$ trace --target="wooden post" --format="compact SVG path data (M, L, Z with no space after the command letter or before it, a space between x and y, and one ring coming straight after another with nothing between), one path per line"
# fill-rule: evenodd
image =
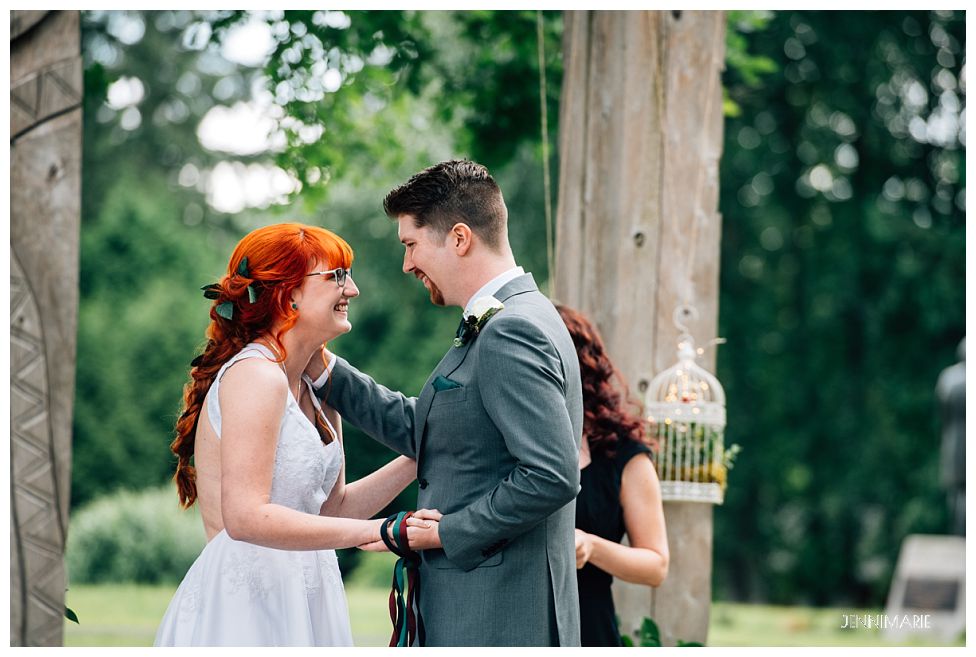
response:
M716 336L717 324L720 218L718 211L718 164L722 141L722 93L720 72L724 65L725 13L657 11L621 12L565 12L564 31L564 68L560 120L560 174L557 219L555 298L586 313L599 327L611 355L640 399L653 375L675 363L678 332L671 317L681 303L693 304L699 316L689 328L699 346ZM660 627L665 645L675 645L677 640L706 642L711 593L712 509L710 504L665 502L671 560L669 577L658 590L617 582L613 589L622 633L632 634L646 615L652 617ZM714 351L709 351L701 364L714 371Z
M62 644L65 604L64 554L69 506L72 408L74 390L79 254L82 78L79 11L12 11L10 15L11 63L11 112L10 329L11 497L10 634L11 646L56 646Z

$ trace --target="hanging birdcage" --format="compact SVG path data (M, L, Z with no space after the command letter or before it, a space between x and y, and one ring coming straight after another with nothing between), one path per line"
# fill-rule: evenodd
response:
M682 332L678 340L678 363L655 376L646 391L645 407L649 420L656 426L657 446L655 462L664 500L722 504L727 477L727 468L724 441L726 415L724 390L715 376L696 363L700 350L696 350L692 337L678 319L678 312L688 316L694 312L686 306L676 310L675 323Z

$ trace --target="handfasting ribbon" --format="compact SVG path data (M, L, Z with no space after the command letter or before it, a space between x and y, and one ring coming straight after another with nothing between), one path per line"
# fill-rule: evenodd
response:
M400 512L389 517L380 527L381 538L390 551L400 557L395 563L389 604L393 631L389 647L408 647L414 645L422 646L425 638L423 623L419 610L420 579L419 574L420 557L418 553L410 549L407 533L407 520L414 512ZM392 523L392 540L389 534L388 526ZM406 589L406 599L403 598Z

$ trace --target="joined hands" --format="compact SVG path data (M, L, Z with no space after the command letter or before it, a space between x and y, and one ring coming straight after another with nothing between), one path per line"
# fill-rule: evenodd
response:
M420 509L406 520L407 530L407 540L411 550L417 551L442 547L439 535L439 522L443 516L437 509ZM382 552L390 552L381 538L374 541L359 546L363 551Z

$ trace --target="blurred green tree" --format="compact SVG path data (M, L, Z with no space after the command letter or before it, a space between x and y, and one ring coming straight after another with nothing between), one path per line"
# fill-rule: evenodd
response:
M933 389L939 371L948 364L965 329L965 203L964 96L965 20L962 12L779 12L763 29L748 36L752 51L780 63L777 70L752 79L730 66L724 82L740 113L728 119L720 179L723 221L720 330L729 343L719 351L718 373L728 393L728 440L744 445L723 507L716 511L715 574L717 597L789 603L883 605L901 541L907 534L944 532L947 514L937 475L939 445Z
M216 101L211 94L218 82L230 79L228 99L242 96L246 84L238 66L193 47L181 45L181 37L193 23L190 13L165 11L145 14L130 12L83 12L82 32L85 73L83 176L79 329L73 438L72 507L119 487L137 488L162 483L171 470L168 445L189 360L202 340L207 317L194 291L220 268L221 253L230 248L229 217L212 211L195 185L179 184L181 172L192 177L218 159L201 147L195 131L197 123Z

